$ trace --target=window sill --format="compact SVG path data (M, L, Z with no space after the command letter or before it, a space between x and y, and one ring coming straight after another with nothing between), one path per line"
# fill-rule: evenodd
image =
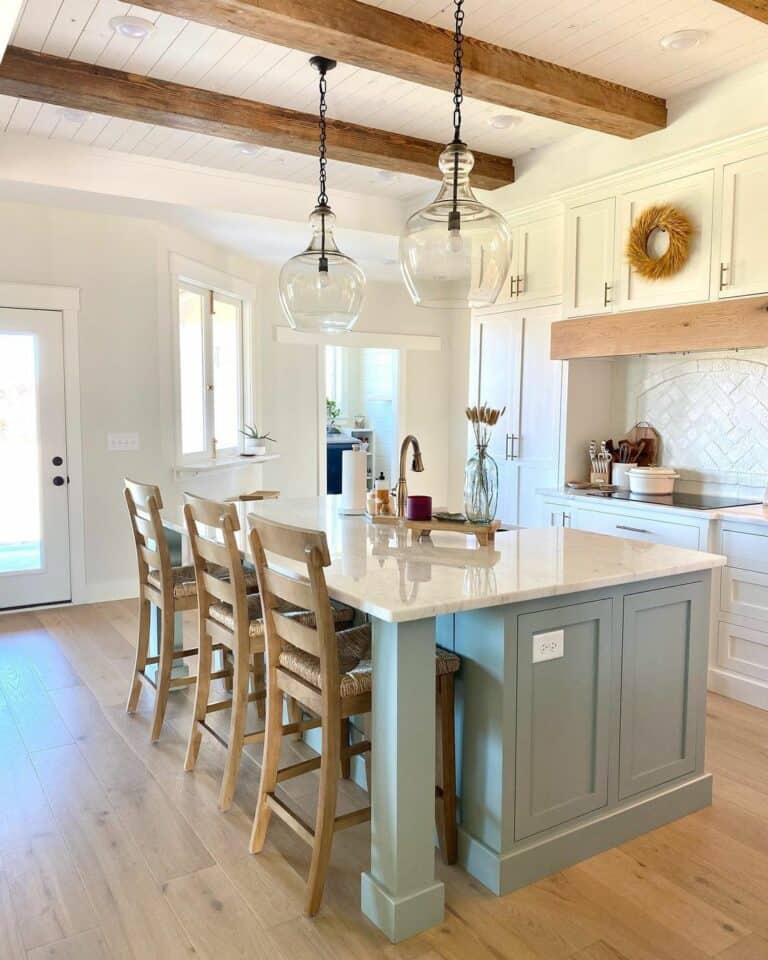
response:
M261 456L223 456L213 460L209 458L180 464L174 467L174 475L177 479L184 476L248 467L279 459L280 454L269 454Z

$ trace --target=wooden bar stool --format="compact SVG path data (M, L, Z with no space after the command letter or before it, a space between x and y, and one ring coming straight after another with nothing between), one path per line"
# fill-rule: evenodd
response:
M189 536L197 585L199 628L199 659L194 712L185 763L185 771L194 770L204 731L226 748L226 759L218 800L219 809L226 810L231 807L244 745L264 740L264 731L246 732L247 708L250 702L263 703L265 697L264 678L264 628L259 594L247 594L244 568L235 534L240 529L235 503L213 501L186 494L184 513ZM233 662L232 698L210 701L210 681L216 674L212 673L212 651L218 644L231 654ZM222 736L207 722L208 714L231 708L228 738ZM287 615L313 619L308 610L287 604L283 608ZM319 726L319 720L311 719L290 725L293 733ZM339 623L350 623L354 613L350 608L338 608L335 613ZM207 568L212 564L219 565L227 572L226 580L211 576ZM255 680L254 689L249 693L249 677L252 672Z
M368 739L352 744L342 734L342 720L371 711L371 632L369 624L337 632L323 571L331 562L324 532L305 530L251 516L251 551L260 585L266 634L267 697L266 734L257 807L250 842L251 853L261 851L272 811L313 847L304 912L313 917L320 908L334 832L370 820L370 807L336 817L337 784L340 760L372 750ZM455 775L453 697L453 680L461 662L456 655L438 648L436 659L436 701L438 712L441 782L436 794L441 851L449 863L456 860ZM289 731L282 721L283 695L293 697L305 709L322 719L322 755L279 769L281 737ZM307 823L277 792L278 783L320 768L320 788L314 826ZM265 551L302 565L303 575L293 578L268 565ZM302 622L283 613L286 602L312 610L315 622Z
M190 684L196 680L194 676L172 678L171 673L174 661L197 655L197 648L174 650L174 618L176 613L197 608L197 598L193 567L173 567L160 513L163 506L159 486L124 479L124 493L130 516L138 562L139 596L138 634L134 670L126 708L129 715L136 712L143 683L150 686L156 693L150 740L158 740L163 725L169 693L172 688ZM151 603L160 609L161 624L157 657L149 655ZM146 668L157 665L156 681L147 675Z
M198 647L174 650L174 621L176 613L197 609L197 591L194 567L190 565L173 566L160 512L164 505L158 485L135 482L125 478L124 494L128 507L137 555L139 587L139 627L134 670L126 708L129 715L136 712L143 683L152 688L156 693L151 735L152 742L160 738L170 690L194 683L195 675L173 678L171 672L175 661L198 655ZM157 656L149 656L151 604L159 608L161 622ZM254 571L245 574L248 591L259 590ZM209 566L209 572L216 577L227 577L227 571L215 566ZM156 681L147 675L146 668L157 665ZM226 676L225 671L216 676Z

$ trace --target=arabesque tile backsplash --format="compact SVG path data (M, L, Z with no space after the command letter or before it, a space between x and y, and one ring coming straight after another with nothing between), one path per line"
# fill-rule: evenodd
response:
M678 469L686 486L726 485L731 488L764 487L768 481L768 349L715 353L631 357L617 362L614 373L614 399L618 423L624 422L626 431L638 420L649 421L661 435L661 462Z

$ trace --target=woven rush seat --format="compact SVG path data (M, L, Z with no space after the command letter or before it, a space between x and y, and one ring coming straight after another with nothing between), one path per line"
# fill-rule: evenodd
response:
M196 595L195 569L193 565L184 565L172 568L173 584L173 597L191 597ZM258 592L258 585L256 573L252 570L244 569L246 589L249 593ZM148 572L147 581L158 590L162 590L162 582L160 573L157 569ZM228 580L228 573L225 567L211 564L208 571L220 580Z
M338 648L340 675L340 693L341 697L354 696L371 691L372 686L371 629L369 623L336 633ZM285 642L279 657L280 665L316 687L321 689L321 669L319 659ZM457 672L461 664L460 658L455 654L438 646L435 661L437 676Z
M263 637L264 633L263 616L260 596L253 594L248 597L249 634L251 638ZM230 604L219 602L211 605L209 609L210 618L231 630L235 629L233 609ZM284 602L279 607L279 612L299 618L305 624L315 626L314 614ZM354 609L343 605L333 606L335 624L341 628L350 624L354 618Z

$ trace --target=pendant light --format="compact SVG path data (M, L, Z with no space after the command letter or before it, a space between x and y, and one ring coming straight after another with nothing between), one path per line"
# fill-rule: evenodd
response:
M338 249L333 236L335 217L329 205L326 190L327 149L326 144L326 73L336 66L336 61L316 56L309 61L319 74L320 107L319 112L320 141L319 146L319 194L317 204L309 218L312 234L309 246L301 253L293 257L282 267L279 278L279 295L281 304L291 327L301 331L330 333L350 330L358 319L362 305L365 286L365 275L357 263Z
M427 307L453 308L480 307L494 304L510 268L511 236L506 221L499 213L481 203L474 195L469 180L474 161L473 155L461 138L463 10L463 0L455 0L454 95L453 140L440 155L439 167L443 175L443 182L434 201L411 216L400 239L400 264L405 283L415 304Z

